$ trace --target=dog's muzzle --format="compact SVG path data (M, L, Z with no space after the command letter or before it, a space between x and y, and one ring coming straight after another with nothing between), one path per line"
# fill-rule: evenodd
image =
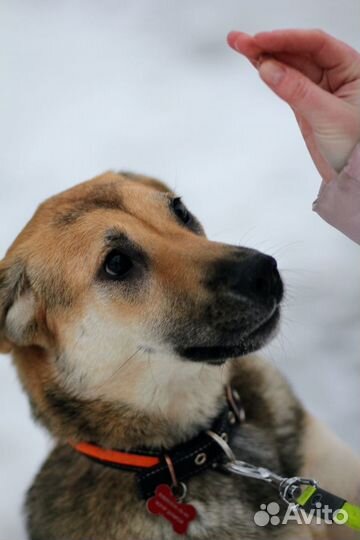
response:
M209 293L210 301L206 306L202 306L191 318L191 328L187 323L187 335L178 332L178 338L182 337L182 345L175 348L177 352L184 358L195 361L205 361L215 364L221 364L228 358L247 354L261 348L274 334L280 318L280 305L284 291L276 260L272 257L253 250L242 248L232 248L230 256L216 261L209 270L204 282L205 287Z

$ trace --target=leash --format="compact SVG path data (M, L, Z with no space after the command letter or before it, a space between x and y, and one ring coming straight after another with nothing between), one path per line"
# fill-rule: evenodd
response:
M226 386L226 405L208 430L200 432L197 436L168 450L142 449L132 452L105 449L91 443L69 443L76 451L105 466L135 472L139 495L146 500L148 512L162 516L172 524L174 531L180 534L186 534L190 522L195 519L197 514L194 506L183 502L187 495L186 480L209 468L265 482L273 486L282 500L294 509L303 509L308 515L315 512L327 523L345 524L352 529L360 531L360 507L352 504L345 500L322 489L315 480L301 477L283 477L264 467L256 466L244 461L237 460L230 446L234 428L245 422L245 412L238 392L230 386ZM224 463L224 454L227 459Z
M295 510L301 508L307 513L316 512L324 519L338 524L345 525L353 530L360 531L360 507L349 502L321 488L316 480L307 478L297 477L288 478L280 476L267 468L256 466L244 461L237 460L229 445L215 433L208 431L208 434L220 445L229 461L221 465L222 469L232 474L259 480L268 483L276 488L282 500L289 505Z

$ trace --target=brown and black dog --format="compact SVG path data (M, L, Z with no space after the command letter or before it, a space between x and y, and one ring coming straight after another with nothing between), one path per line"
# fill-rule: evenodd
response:
M281 375L272 367L251 354L275 335L284 288L274 259L255 250L208 241L200 224L174 193L158 180L126 173L106 173L43 202L0 263L0 348L11 353L21 381L29 397L33 415L53 434L56 444L28 492L26 504L28 534L31 540L169 540L178 537L167 520L148 514L145 503L138 495L133 472L110 469L76 452L67 442L93 441L101 447L130 451L135 448L170 448L189 439L208 427L226 402L224 387L230 382L242 397L247 419L237 431L232 449L239 458L267 467L284 476L300 475L319 479L323 487L355 502L360 500L360 467L358 458L314 418L307 414ZM188 499L198 512L187 533L187 539L238 540L281 538L288 540L318 538L350 539L352 534L341 527L293 525L258 527L253 516L263 503L278 499L272 487L254 480L230 476L217 470L207 470L187 481Z

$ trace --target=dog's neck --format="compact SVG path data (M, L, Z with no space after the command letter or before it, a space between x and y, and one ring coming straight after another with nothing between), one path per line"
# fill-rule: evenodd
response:
M102 398L115 403L120 399L140 414L142 412L154 419L166 422L176 430L182 437L190 434L199 426L204 425L218 414L219 409L224 402L224 389L227 384L229 376L229 366L225 364L221 366L212 366L207 364L184 361L161 354L148 358L144 365L144 360L139 358L134 361L138 372L137 378L133 378L133 386L128 388L126 384L126 377L124 381L115 379L103 389Z
M67 396L63 396L65 411L70 407L76 408L76 418L74 425L81 427L73 436L78 440L94 441L101 446L128 449L139 447L170 447L191 438L200 431L209 427L225 403L225 387L228 379L226 366L221 369L217 367L205 366L199 370L191 369L191 376L176 377L176 372L159 374L155 368L140 380L131 394L132 400L125 399L120 390L116 400L112 394L96 399L67 400ZM56 393L49 392L48 397L49 401L57 400Z
M229 368L227 364L220 367L181 361L178 365L154 360L150 369L143 370L143 375L137 379L132 389L126 382L114 378L109 386L102 386L102 392L97 395L78 395L62 387L54 377L48 377L45 385L43 380L38 387L42 394L41 399L32 400L34 414L58 438L63 441L90 441L105 447L112 448L131 449L141 447L170 447L192 437L202 430L208 428L225 403L225 387L229 378ZM44 372L44 363L51 364L51 358L43 358L38 367ZM21 359L17 356L16 361L21 372ZM32 391L28 389L31 396Z

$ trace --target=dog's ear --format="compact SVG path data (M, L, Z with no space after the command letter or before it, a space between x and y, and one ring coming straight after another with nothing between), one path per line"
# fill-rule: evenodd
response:
M130 172L126 171L122 171L118 173L125 178L140 182L143 184L161 192L171 193L174 191L163 182L157 179L143 175L137 174Z
M20 261L16 261L8 264L5 260L0 262L0 353L8 353L14 345L20 346L24 346L32 344L37 331L36 314L36 305L35 298L27 277L24 264Z

